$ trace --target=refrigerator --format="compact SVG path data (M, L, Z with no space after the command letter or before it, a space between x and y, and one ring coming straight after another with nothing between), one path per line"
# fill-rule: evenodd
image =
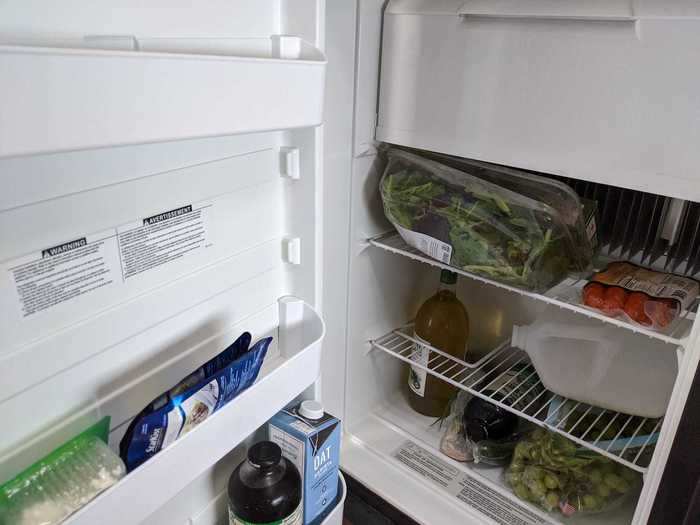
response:
M700 37L700 3L683 0L206 0L69 0L3 0L0 7L0 481L6 481L102 417L111 416L109 445L116 450L130 422L144 406L231 343L242 332L274 337L256 384L66 519L66 524L226 524L227 480L251 443L266 436L265 424L280 408L312 398L343 421L341 470L416 522L424 524L594 524L693 523L698 511L697 367L700 354L695 302L667 331L657 332L600 314L579 304L583 280L573 277L539 294L459 269L458 294L471 316L470 354L492 356L510 340L512 326L530 323L552 307L562 315L619 330L633 347L640 340L675 358L677 372L664 417L649 420L614 414L629 429L651 424L656 435L632 455L574 435L546 418L505 408L637 472L643 481L633 494L604 512L566 517L519 499L505 481L504 469L453 461L439 451L443 428L411 409L406 401L407 349L412 345L409 324L423 301L435 292L444 264L405 244L385 217L379 191L387 146L481 161L557 178L597 205L600 255L694 278L700 269L700 187L697 183L700 92L700 71L694 66ZM426 371L478 396L471 386L430 365Z

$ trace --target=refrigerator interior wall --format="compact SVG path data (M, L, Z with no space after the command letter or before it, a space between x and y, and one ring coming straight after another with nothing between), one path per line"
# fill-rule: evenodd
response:
M366 240L392 229L383 216L377 188L381 170L368 129L373 129L378 112L377 140L464 156L472 145L463 135L458 123L473 122L465 117L462 108L483 112L485 126L476 136L484 142L494 139L490 150L473 147L473 157L612 185L614 194L636 210L647 209L663 195L688 197L693 195L687 168L695 165L685 157L670 159L685 166L685 173L652 185L652 176L632 177L609 159L594 158L606 168L577 172L571 168L579 157L616 152L626 143L614 144L590 141L560 149L543 140L523 141L517 126L529 126L562 117L562 113L543 109L530 119L514 119L509 104L518 104L520 96L511 101L496 91L518 90L518 82L506 82L513 55L506 52L514 47L530 56L530 48L522 45L523 34L536 41L535 28L562 38L571 32L584 43L592 36L610 43L627 36L625 26L607 21L566 21L480 19L454 21L496 39L485 52L475 53L477 67L488 69L494 74L474 82L488 91L461 104L443 106L444 113L429 108L439 90L453 87L457 95L462 77L453 82L448 81L460 68L446 67L444 73L424 72L424 64L454 63L454 54L481 48L452 42L452 29L435 38L424 26L441 22L443 8L456 2L430 3L439 16L425 16L427 2L392 2L388 4L424 12L397 15L383 27L385 47L380 54L382 21L393 15L383 14L381 2L359 2L356 48L356 94L352 193L350 265L345 397L346 437L342 467L420 522L431 523L438 514L444 523L485 520L483 513L449 495L396 460L395 451L409 438L460 472L473 474L492 491L486 499L498 507L506 496L499 470L472 470L449 461L436 450L441 432L427 419L409 409L402 392L407 377L404 363L371 349L368 341L410 321L420 303L435 291L437 272L419 263L385 252L376 253ZM618 510L586 518L587 522L616 524L646 521L697 363L696 326L681 340L686 349L654 458L639 499L631 498ZM496 338L507 337L513 322L529 322L544 305L540 301L462 278L459 291L474 320L473 351L486 351ZM653 259L657 266L671 265L678 271L694 273L687 262L659 239ZM692 17L698 14L671 4L665 14L655 2L639 3L647 16ZM618 257L639 246L614 228L611 235ZM558 155L560 151L572 160L567 170L544 155ZM572 138L560 131L573 125L541 128L567 142ZM578 107L570 94L580 89L573 85L561 103L567 107ZM514 146L493 133L499 125L505 130L503 136L519 142ZM697 130L685 130L682 138L673 137L673 141L691 140ZM650 192L650 197L636 197L624 187ZM639 27L653 28L652 35L663 26L645 20ZM402 25L402 32L387 36L390 25ZM619 151L619 158L628 160L640 157ZM683 30L694 23L691 18L679 21ZM588 113L600 121L599 112L579 112L582 120ZM532 67L546 67L548 60L536 60ZM675 351L671 346L659 343L660 351ZM495 92L486 80L497 77ZM380 100L374 89L380 75ZM607 90L602 88L593 92L605 98ZM388 121L406 124L388 129ZM430 46L447 43L438 53ZM444 136L445 131L457 138L454 142ZM424 112L432 117L418 118ZM695 224L688 221L691 233Z
M221 489L212 466L221 450L228 451L261 423L262 413L270 415L304 391L305 398L319 395L313 384L320 370L319 339L325 331L322 320L308 306L289 334L281 328L279 299L290 294L312 305L321 305L321 224L319 218L322 130L308 127L289 130L0 158L0 313L0 420L9 421L0 438L0 482L5 481L103 415L111 415L110 445L115 449L131 418L145 405L225 347L242 332L249 329L255 338L275 336L258 383L264 383L258 401L265 409L242 418L230 435L207 436L210 420L194 432L192 440L217 440L210 459L203 448L186 470L199 477L203 492L193 488L193 507L177 519L183 522L210 503ZM76 0L60 6L37 1L3 3L0 9L0 39L4 45L86 47L85 35L146 37L155 50L160 39L185 54L208 53L211 42L226 39L232 54L255 57L261 41L269 48L271 35L294 35L323 49L324 5L316 0L289 3L285 0L221 2L118 2ZM124 236L130 229L139 232L144 220L175 210L183 216L196 212L199 219L191 224L189 243L181 242L176 253L158 258L128 249ZM93 259L81 259L96 272L90 279L80 269L70 269L83 283L72 295L44 294L43 299L28 288L38 286L27 266L52 254L80 246L86 242ZM119 518L136 523L163 505L192 479L183 479L174 469L165 489L138 487L139 499ZM74 516L75 524L100 516L101 508L116 508L97 499L88 512ZM128 106L132 101L116 92L104 104ZM139 484L149 480L149 469L138 470ZM68 133L86 122L62 122ZM148 126L146 118L130 124L136 131ZM97 46L109 48L109 38L100 38ZM300 345L309 345L314 354L302 354ZM3 129L12 124L0 110ZM250 389L245 404L256 399ZM272 127L285 128L284 119Z
M356 170L353 185L353 245L357 247L350 268L349 321L345 423L347 433L344 468L379 492L388 500L420 521L428 522L443 509L451 509L448 520L483 519L483 515L446 493L436 492L429 481L402 465L394 456L407 439L414 442L460 473L467 473L497 493L488 496L494 503L511 493L503 483L501 469L491 469L453 462L439 452L439 441L444 431L433 419L419 415L409 408L405 395L407 377L406 364L371 348L367 342L403 325L412 319L421 303L435 292L440 273L434 268L367 245L365 240L388 229L377 194L382 165L380 158L366 156L355 160ZM547 307L545 302L466 278L460 278L458 294L470 314L470 361L482 356L509 338L512 325L531 323ZM596 523L631 524L638 495L627 499L622 508L595 516ZM408 492L415 490L421 504L412 504L413 499L401 496L405 486ZM659 342L658 351L675 353L675 346ZM673 426L669 424L659 445L673 436ZM368 456L385 462L387 469L377 469ZM404 479L398 492L392 488L395 476ZM694 362L688 358L684 362L689 367ZM531 506L527 511L537 513Z

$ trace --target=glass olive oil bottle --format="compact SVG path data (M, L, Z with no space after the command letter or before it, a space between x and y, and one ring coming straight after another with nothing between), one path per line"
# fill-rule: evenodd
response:
M455 292L457 277L455 273L443 269L441 274L439 291L420 307L415 320L414 338L460 359L465 359L469 330L469 321L466 309L456 296ZM413 409L424 415L439 417L443 414L449 401L456 391L455 387L429 374L418 366L409 365L408 384L409 402ZM414 362L427 366L431 358L439 357L426 346L416 344L412 357ZM439 358L434 362L440 362Z

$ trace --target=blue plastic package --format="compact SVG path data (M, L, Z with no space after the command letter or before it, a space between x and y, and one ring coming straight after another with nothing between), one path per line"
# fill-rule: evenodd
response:
M252 334L245 332L231 345L168 391L151 402L133 419L120 443L120 454L129 472L140 465L161 450L194 428L255 382L272 339L271 337L262 339L249 348Z

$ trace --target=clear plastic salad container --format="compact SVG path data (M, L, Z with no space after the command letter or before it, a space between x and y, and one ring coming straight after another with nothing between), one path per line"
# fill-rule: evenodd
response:
M559 282L570 272L584 272L590 265L593 253L581 216L581 205L575 194L562 191L554 198L556 188L549 181L543 183L538 176L523 174L520 178L478 170L481 175L475 175L405 151L389 148L386 152L388 162L380 184L380 190L386 216L408 244L445 264L504 283L532 291L543 292Z
M100 493L113 485L126 474L126 469L119 456L106 445L102 437L98 437L98 424L61 446L17 476L0 487L0 525L56 525L89 502Z

